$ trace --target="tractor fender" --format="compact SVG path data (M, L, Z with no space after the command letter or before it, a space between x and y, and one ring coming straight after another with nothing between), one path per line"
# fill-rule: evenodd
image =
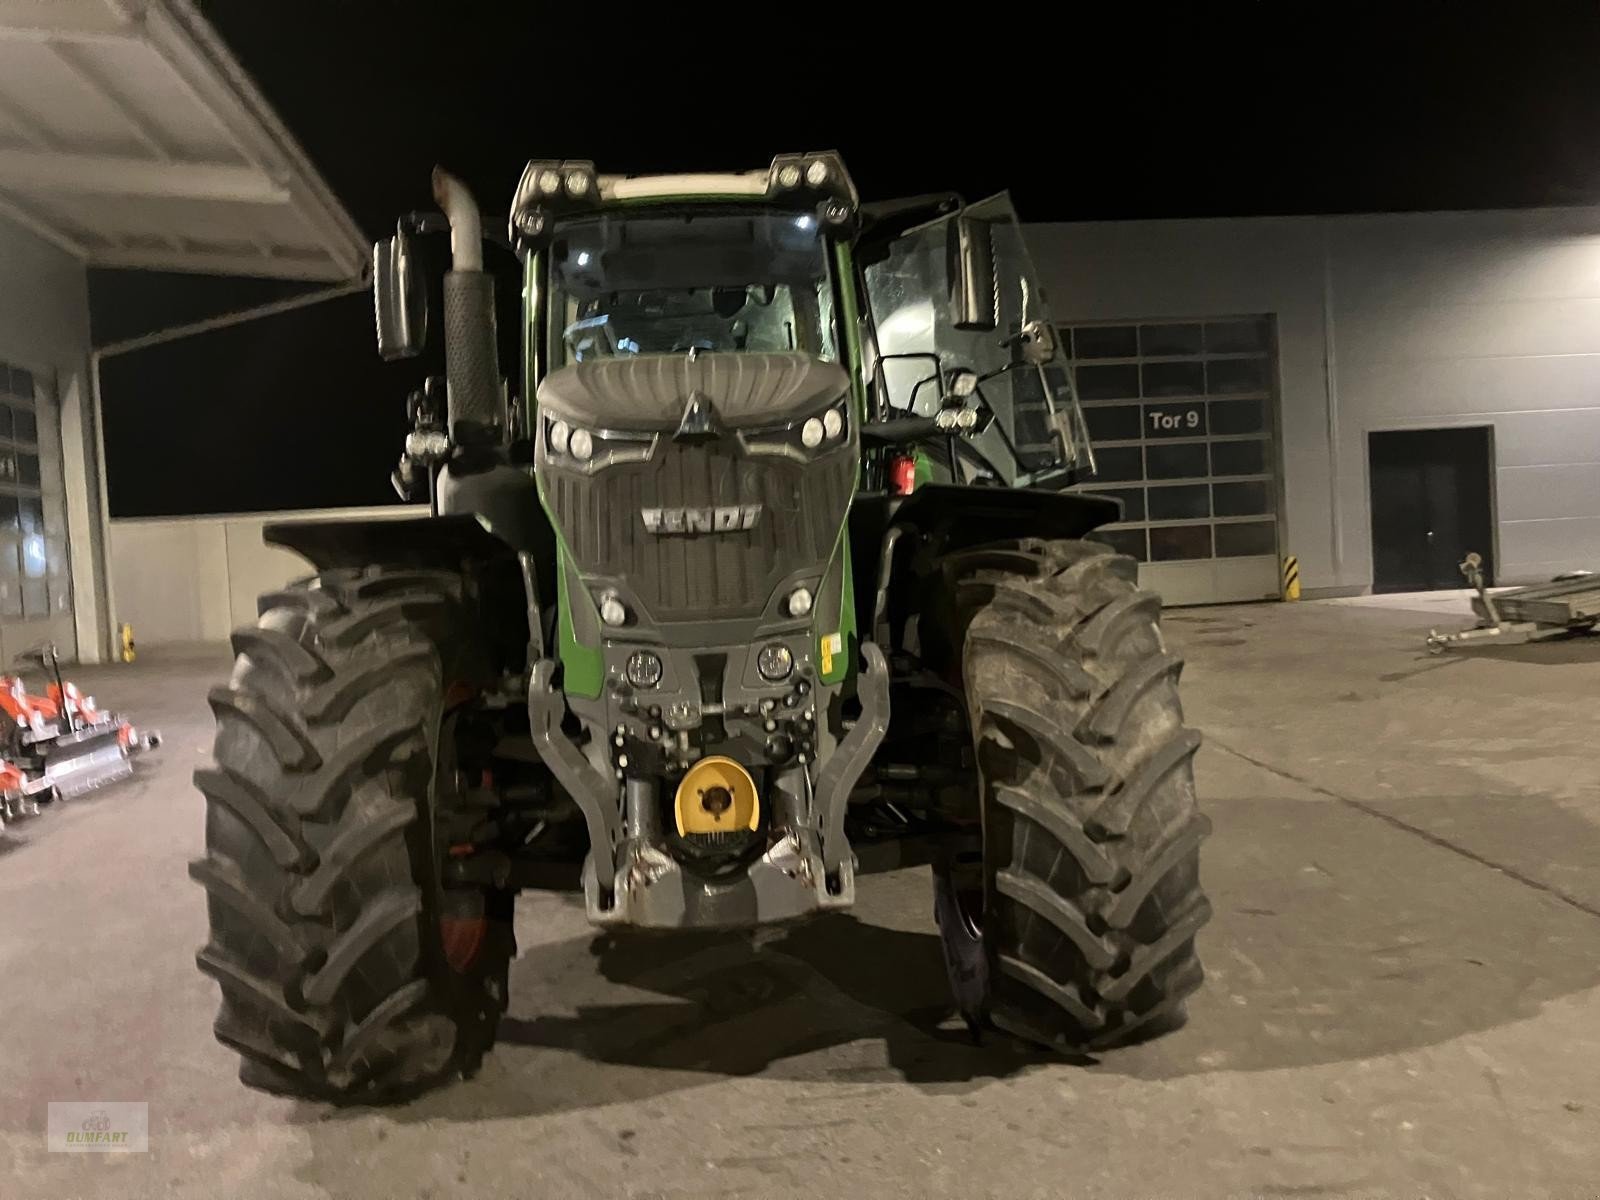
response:
M488 530L474 514L461 514L400 519L307 520L269 523L263 528L264 543L298 553L320 571L376 565L464 572L476 565L517 554L515 548Z
M1088 493L926 483L904 498L875 492L858 496L850 512L850 532L854 561L873 564L871 569L857 572L857 611L881 616L896 578L914 569L913 558L922 562L985 543L1031 538L1075 539L1121 518L1123 508L1117 499ZM915 555L896 554L900 542L915 542L920 552Z
M489 530L476 513L400 519L307 520L266 524L263 530L264 543L295 552L308 560L318 573L377 568L393 571L443 572L462 580L474 609L474 623L484 649L502 669L517 672L542 655L549 634L545 610L539 601L543 566Z
M1026 489L925 484L892 508L891 523L910 527L936 541L945 553L988 542L1033 537L1049 539L1076 539L1098 527L1121 519L1121 506L1118 500L1093 494Z

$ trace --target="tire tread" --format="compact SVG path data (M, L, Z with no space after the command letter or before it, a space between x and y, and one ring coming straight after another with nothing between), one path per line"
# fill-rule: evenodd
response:
M1136 563L1093 542L1026 541L958 555L950 568L956 628L949 642L960 647L983 790L986 888L983 925L990 961L989 1017L994 1024L1026 1038L1067 1049L1101 1049L1181 1023L1185 999L1204 979L1193 941L1212 911L1198 884L1198 852L1212 824L1196 807L1191 773L1200 735L1184 727L1177 689L1183 660L1167 650L1159 631L1160 599L1136 587Z
M485 991L510 955L509 936L463 983L444 966L436 916L431 915L433 831L427 812L434 774L434 739L454 659L476 653L460 580L446 573L368 569L330 572L261 599L261 623L232 637L238 660L231 682L207 695L217 720L216 761L194 775L207 803L207 851L189 870L209 895L210 939L196 954L197 967L221 986L215 1036L241 1056L241 1080L270 1091L340 1103L382 1103L407 1099L444 1078L474 1069L493 1038L501 1008Z

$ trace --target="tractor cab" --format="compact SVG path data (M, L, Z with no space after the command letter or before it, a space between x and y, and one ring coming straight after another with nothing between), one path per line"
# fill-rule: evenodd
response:
M552 369L607 356L677 354L691 352L797 352L835 361L840 357L834 319L834 296L826 244L813 215L721 206L712 210L626 214L602 213L571 218L557 225L545 265L549 283L545 334Z
M717 353L796 353L839 363L851 374L857 414L865 426L912 420L894 429L865 430L864 485L890 488L894 462L913 463L912 481L1061 488L1094 471L1092 450L1037 277L1007 195L968 206L951 194L863 206L837 154L778 156L765 172L645 177L597 175L589 162L530 162L516 192L509 226L527 269L529 386L551 371L603 357Z

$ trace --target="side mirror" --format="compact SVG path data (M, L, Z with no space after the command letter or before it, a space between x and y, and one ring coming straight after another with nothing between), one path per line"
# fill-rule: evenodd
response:
M386 361L415 357L423 351L427 334L428 310L426 283L409 234L402 230L374 245L374 265L373 282L377 341L380 357Z
M994 246L990 222L963 215L951 220L949 256L950 262L951 311L955 329L971 332L992 332L998 325Z

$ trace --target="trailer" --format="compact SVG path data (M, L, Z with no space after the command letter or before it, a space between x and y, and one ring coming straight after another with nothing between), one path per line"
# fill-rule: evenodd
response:
M1469 553L1459 568L1476 593L1471 604L1479 620L1477 626L1445 635L1431 629L1426 642L1430 652L1440 653L1447 649L1474 648L1489 645L1512 645L1592 632L1600 619L1600 576L1584 570L1562 574L1550 582L1490 594L1483 576L1481 555Z

